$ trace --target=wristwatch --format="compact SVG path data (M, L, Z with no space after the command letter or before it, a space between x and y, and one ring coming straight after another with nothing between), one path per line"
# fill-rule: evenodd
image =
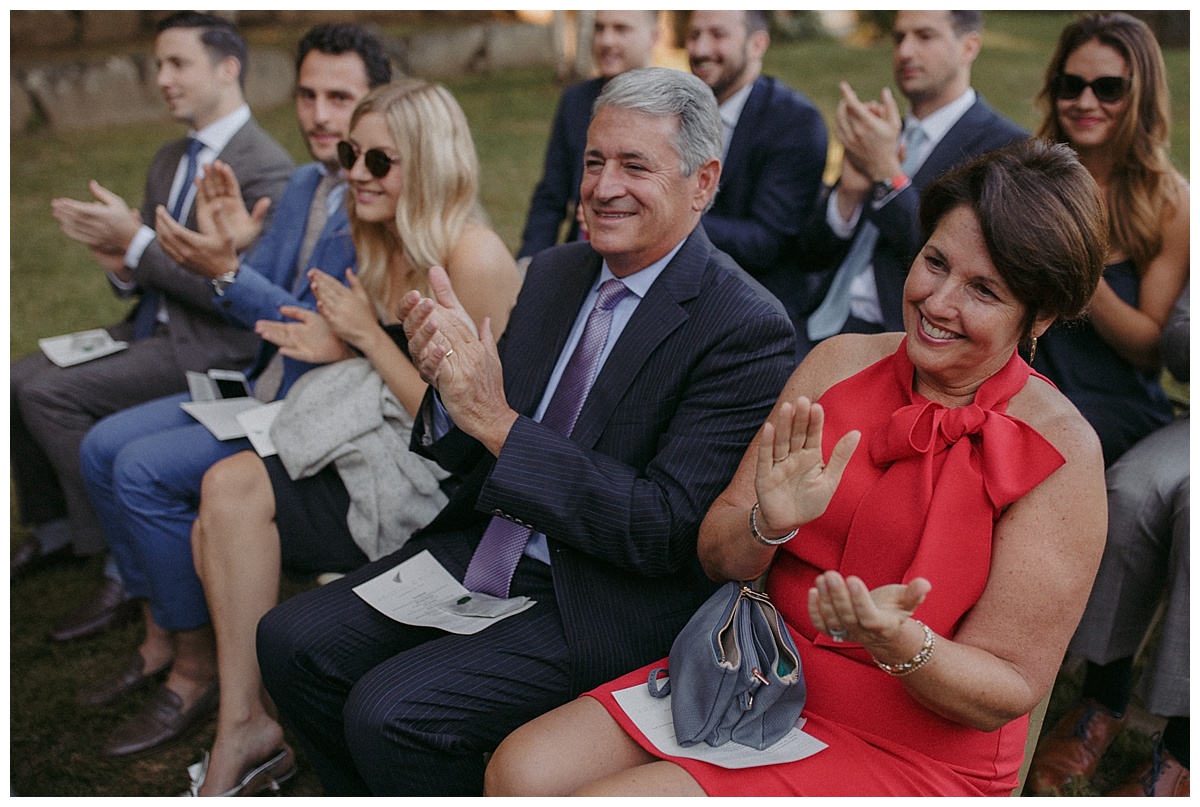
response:
M228 287L234 282L240 268L240 267L210 280L215 292L219 296L223 296Z
M871 192L872 200L876 203L880 203L893 193L902 189L908 185L910 181L908 177L903 173L899 173L891 178L875 181L872 185Z

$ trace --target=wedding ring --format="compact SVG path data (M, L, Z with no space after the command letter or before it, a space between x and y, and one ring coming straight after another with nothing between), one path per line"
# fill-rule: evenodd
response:
M845 642L848 635L847 631L843 629L830 629L829 634L832 641L839 643Z
M454 354L454 349L452 348L446 352L444 358L448 358Z

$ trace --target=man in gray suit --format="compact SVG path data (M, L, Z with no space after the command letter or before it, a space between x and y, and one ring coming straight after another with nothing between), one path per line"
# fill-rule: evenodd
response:
M123 352L62 369L38 353L19 359L10 368L12 469L22 518L35 526L34 538L11 559L14 577L72 549L77 556L103 551L105 539L84 490L79 465L79 447L84 434L100 418L135 404L187 389L185 371L249 366L259 339L224 318L214 304L211 282L179 266L158 246L153 226L157 207L164 206L174 218L196 229L193 181L202 166L218 158L231 166L241 181L242 197L258 223L264 222L295 166L289 155L255 123L242 95L248 48L232 22L212 15L181 11L161 21L155 45L158 85L174 119L188 125L188 137L162 145L151 163L140 213L95 181L89 184L96 201L54 200L51 208L65 235L90 249L120 297L140 297L128 319L107 329L114 338L131 343ZM119 586L98 613L74 615L67 622L75 624L114 619L123 598ZM247 248L259 229L255 226L235 235L239 248Z

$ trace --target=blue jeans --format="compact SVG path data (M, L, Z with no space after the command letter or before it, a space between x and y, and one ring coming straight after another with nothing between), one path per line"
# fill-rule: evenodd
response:
M199 508L201 482L205 471L219 460L252 447L245 437L221 442L178 406L191 399L187 392L154 400L110 415L97 423L83 439L80 458L85 485L130 595L149 600L154 621L169 631L193 630L209 623L203 588L193 566L190 533Z

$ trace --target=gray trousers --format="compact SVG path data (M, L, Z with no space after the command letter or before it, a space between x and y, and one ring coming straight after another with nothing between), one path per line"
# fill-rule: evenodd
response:
M107 542L95 515L82 480L79 453L84 434L101 418L130 406L187 389L185 373L177 361L163 326L156 334L132 344L124 351L66 369L56 366L38 351L10 364L11 441L10 446L13 479L24 522L36 524L64 515L68 516L76 555L91 555L104 549ZM131 341L133 325L127 322L108 328L115 339Z
M1189 567L1190 563L1189 512L1189 417L1181 417L1139 441L1107 470L1109 525L1105 552L1083 617L1069 648L1071 652L1099 665L1135 655L1161 599L1166 596L1166 608L1157 645L1152 649L1134 692L1148 711L1162 717L1189 716Z

